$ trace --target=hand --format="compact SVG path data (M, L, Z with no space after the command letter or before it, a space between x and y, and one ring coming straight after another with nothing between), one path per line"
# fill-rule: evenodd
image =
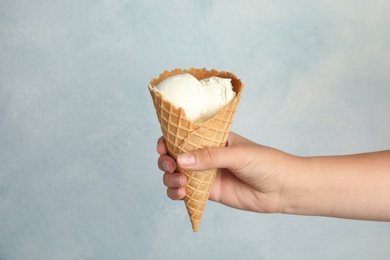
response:
M179 155L176 163L173 158L168 155L166 146L163 137L158 140L157 151L160 155L158 161L158 165L161 170L165 172L163 176L163 182L167 189L167 193L168 197L174 200L184 199L185 194L186 175L175 171L178 164L182 169L195 170L202 170L215 168L219 169L216 176L210 195L209 199L234 208L258 212L280 212L282 208L282 204L281 195L285 178L285 166L292 162L295 157L277 150L254 143L234 133L230 133L228 140L227 146L222 148L208 148L189 153Z
M280 213L323 216L371 220L390 221L390 150L384 151L338 156L325 156L297 157L278 150L260 145L250 141L234 133L230 133L226 147L220 148L207 148L190 153L182 154L177 157L177 162L167 154L167 149L163 137L158 140L157 151L160 155L158 162L159 168L164 171L163 182L168 187L167 192L169 198L176 200L184 198L186 178L184 174L175 171L178 165L181 169L196 170L219 168L212 188L209 199L234 208L265 213Z

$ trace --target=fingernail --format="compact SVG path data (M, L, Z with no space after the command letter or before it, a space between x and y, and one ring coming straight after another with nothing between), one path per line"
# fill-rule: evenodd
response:
M177 159L178 163L182 165L183 166L190 166L195 165L195 158L192 154L188 153L183 153L185 154L180 154Z
M169 171L169 168L168 170L169 166L167 161L163 161L162 164L163 168L165 171Z
M182 180L180 176L176 176L171 179L173 180L171 180L173 185L180 187L182 186Z
M181 189L179 188L177 189L176 190L176 194L177 198L181 198Z

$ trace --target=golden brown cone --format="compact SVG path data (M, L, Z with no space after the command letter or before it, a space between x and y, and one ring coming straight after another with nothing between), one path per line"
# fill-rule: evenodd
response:
M166 71L160 75L158 79L152 79L149 84L149 89L161 128L170 156L176 159L179 154L186 152L190 152L207 147L222 147L226 145L227 139L242 92L244 86L239 78L229 72L192 68L187 70L176 69L171 71ZM165 99L159 92L151 90L167 77L185 73L189 73L199 80L214 76L225 78L230 78L236 95L232 102L222 109L219 113L202 124L201 125L191 121L187 118L183 109L176 107ZM204 171L191 171L176 169L185 174L187 178L185 202L186 206L192 225L193 231L197 232L204 211L217 170L213 169Z

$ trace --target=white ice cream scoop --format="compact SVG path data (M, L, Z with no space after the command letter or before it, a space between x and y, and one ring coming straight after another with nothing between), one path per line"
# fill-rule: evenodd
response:
M203 123L218 113L218 112L232 101L236 95L231 84L231 79L216 77L207 78L199 81L193 76L189 74L178 74L180 75L173 76L166 79L152 89L159 92L170 102L179 108L183 108L189 120L199 123Z
M201 118L205 121L215 115L232 101L236 95L234 91L231 83L231 79L216 77L212 77L200 80L200 82L202 85L204 100L204 113Z

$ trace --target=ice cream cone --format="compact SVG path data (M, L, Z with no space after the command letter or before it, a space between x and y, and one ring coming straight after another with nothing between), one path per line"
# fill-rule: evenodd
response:
M208 147L222 147L226 145L227 139L240 98L244 87L240 79L233 74L228 72L219 72L215 70L210 70L192 68L188 70L177 69L170 71L166 71L160 75L157 79L152 79L149 85L149 89L161 128L170 156L176 159L179 154L196 150ZM225 78L230 78L236 95L232 102L222 109L218 114L201 124L194 123L187 118L183 109L176 107L165 99L159 92L151 90L153 86L157 86L160 82L169 77L184 73L189 73L199 80L214 76ZM186 186L186 195L184 199L194 233L198 230L216 173L218 169L214 169L203 171L191 171L176 169L185 174L188 178Z

